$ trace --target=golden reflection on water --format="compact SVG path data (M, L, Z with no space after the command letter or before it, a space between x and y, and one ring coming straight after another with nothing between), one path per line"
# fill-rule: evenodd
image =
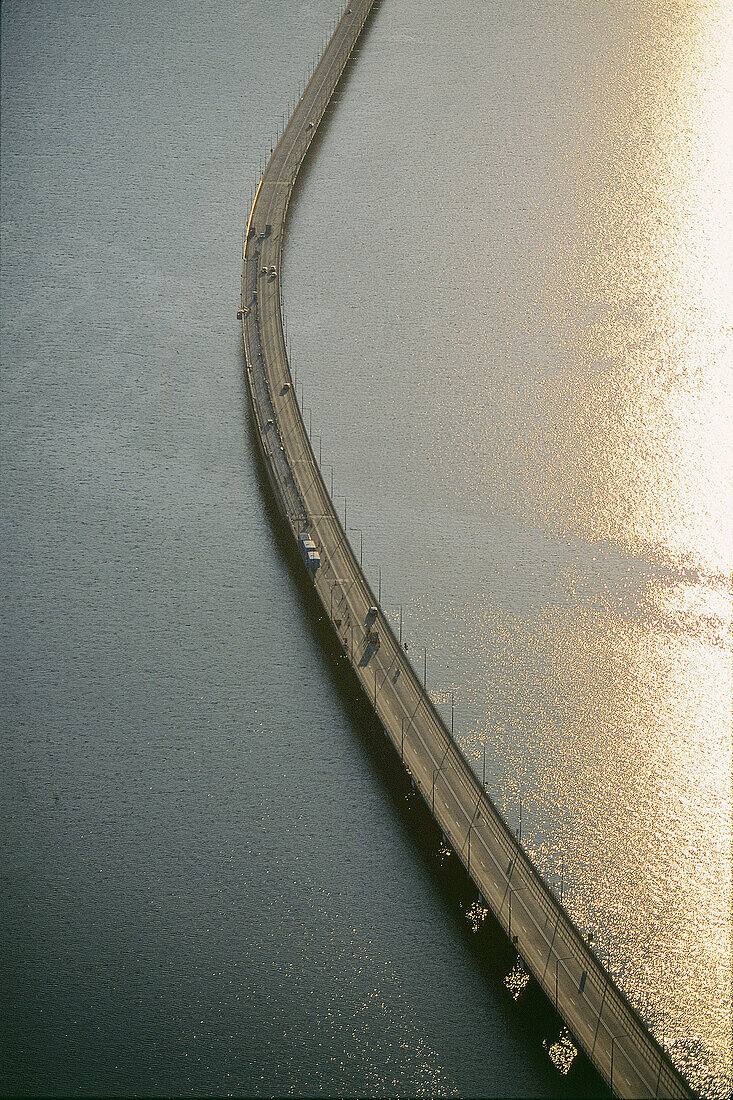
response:
M421 437L448 500L430 494L438 548L424 556L435 591L408 615L412 622L451 624L441 652L460 679L459 732L469 712L477 716L463 741L480 774L486 745L488 787L516 829L518 799L524 802L524 839L556 887L563 855L565 901L610 960L612 971L704 1095L724 1096L731 1069L730 1016L731 627L733 540L730 470L733 433L731 111L733 16L729 2L664 5L630 1L582 7L577 51L559 44L519 97L521 118L501 102L511 67L498 52L496 94L455 143L479 177L460 251L449 232L427 292L426 316L441 316L432 333L439 351L411 367L409 428L418 431L433 410L433 421ZM451 605L451 565L471 574ZM483 224L481 204L486 179L505 188L487 197ZM457 217L448 187L445 221ZM459 162L450 177L463 185Z
M733 550L733 504L730 488L733 394L731 339L733 288L733 249L731 60L733 15L729 4L692 6L669 49L659 57L631 57L639 72L638 117L630 119L608 91L603 122L593 119L586 128L597 141L574 185L578 233L560 260L569 270L558 274L572 300L585 299L586 329L570 333L560 392L565 419L558 427L555 486L544 498L555 523L594 539L606 536L636 547L662 547L676 558L691 559L722 573L730 573ZM624 96L634 99L622 81Z
M724 1095L731 1071L731 799L733 495L731 489L733 426L733 140L733 12L729 3L710 3L677 10L675 30L658 56L634 57L639 112L618 114L613 85L605 91L603 118L585 119L595 142L573 167L581 177L568 184L575 230L556 258L545 311L561 353L541 398L502 396L521 431L522 401L535 464L526 462L526 509L558 543L571 537L598 548L597 587L569 567L556 586L579 601L574 611L560 601L528 618L477 622L466 624L468 648L486 652L486 678L512 670L516 695L494 709L485 731L535 811L535 850L543 852L544 818L561 820L571 879L571 908L586 927L605 928L614 971L706 1095ZM539 671L546 679L533 698L528 686ZM623 578L614 575L618 550L627 562ZM567 322L553 296L564 287ZM618 103L634 101L626 85Z

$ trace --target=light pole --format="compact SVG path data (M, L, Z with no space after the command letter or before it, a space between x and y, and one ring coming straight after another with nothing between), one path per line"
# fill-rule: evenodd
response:
M407 727L409 731L421 702L419 698L414 710L411 715ZM404 758L404 717L402 720L402 746L403 760Z
M510 885L508 887L509 898L508 913L508 935L511 943L512 940L511 927L512 893L526 892L532 889L529 887L514 887Z
M435 796L435 785L437 776L441 771L451 745L448 745L445 751L439 767L437 769L433 767L432 793L431 797L432 811L434 816L435 808L434 804Z
M332 523L335 521L338 525L339 521L338 517L332 513L318 513L312 512L309 517L314 520L319 519L327 520ZM347 544L348 540L345 531L338 529L336 534L341 545ZM307 515L302 521L304 528L308 525ZM356 583L352 579L351 584ZM306 462L304 465L308 465Z
M664 1056L663 1050L664 1046L664 1009L662 1009L662 1041L660 1045L660 1062L655 1093L655 1097L659 1095L659 1088L661 1080L662 1067Z
M612 1037L611 1042L611 1050L610 1073L610 1085L611 1091L613 1094L613 1078L614 1056L614 1045L617 1039L627 1037L625 1033L620 1033Z
M593 1044L591 1052L591 1058L594 1052L603 1012L608 985L608 979L606 978L604 986L597 1020L595 1028ZM556 994L556 1008L557 1006L557 992Z
M427 651L425 646L424 649L424 688L426 691L426 679L427 659Z
M572 956L557 957L555 964L555 1010L558 1011L558 967L561 962L570 961L575 957L571 955Z
M471 855L471 830L475 822L477 824L481 819L480 806L480 802L477 802L477 807L474 816L468 826L467 841L468 852L467 855L467 870L470 875Z
M336 577L335 579L329 582L330 586L330 617L333 618L333 591L335 586L338 585L342 587L342 594L341 599L348 595L350 590L357 581L353 580L350 581L346 579Z
M363 530L360 528L351 526L348 530L360 533L360 554L359 563L361 568L363 561Z

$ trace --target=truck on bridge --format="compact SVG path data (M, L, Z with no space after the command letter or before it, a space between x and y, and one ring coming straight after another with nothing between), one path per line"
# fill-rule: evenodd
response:
M321 564L321 559L315 543L307 530L303 530L299 536L299 543L301 554L310 572L313 576Z

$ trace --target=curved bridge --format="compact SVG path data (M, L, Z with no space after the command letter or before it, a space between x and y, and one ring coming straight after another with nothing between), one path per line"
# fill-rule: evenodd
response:
M341 18L265 169L250 213L243 259L241 312L246 360L246 378L257 436L275 501L300 548L307 573L344 651L385 732L445 836L537 982L613 1093L621 1097L692 1097L691 1090L597 958L502 819L436 711L377 602L340 523L309 441L289 369L281 314L280 273L286 215L295 180L326 109L376 0L353 0Z

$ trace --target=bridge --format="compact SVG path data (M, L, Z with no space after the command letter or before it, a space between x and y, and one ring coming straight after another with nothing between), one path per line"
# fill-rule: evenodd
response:
M693 1097L691 1090L554 895L500 815L440 717L378 603L339 520L309 440L291 376L282 321L280 271L288 206L297 176L376 0L352 0L340 19L264 170L250 213L243 252L241 303L246 378L256 435L275 502L304 559L304 567L342 649L403 765L444 835L531 974L610 1089L618 1097ZM316 548L307 555L301 541L307 533Z

